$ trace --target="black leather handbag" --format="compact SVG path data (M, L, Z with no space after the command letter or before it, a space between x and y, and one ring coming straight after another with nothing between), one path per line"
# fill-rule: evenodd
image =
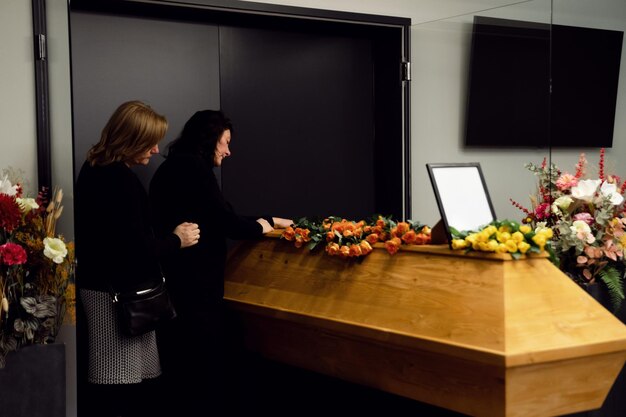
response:
M111 291L114 305L117 312L119 325L122 333L129 336L137 336L154 330L164 323L173 319L176 317L176 312L171 300L165 284L165 277L158 285L144 289L130 292L119 292Z

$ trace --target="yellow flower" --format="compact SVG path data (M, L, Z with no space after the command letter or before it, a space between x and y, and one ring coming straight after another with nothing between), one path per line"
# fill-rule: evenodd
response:
M478 234L474 233L469 235L465 238L465 241L469 244L474 245L477 241L477 235Z
M501 243L503 243L510 239L511 237L510 233L505 231L502 231L497 233L497 240ZM502 227L499 229L503 229Z
M501 233L510 233L511 231L509 226L507 225L503 225L499 227L498 231Z
M489 236L490 236L496 233L499 230L493 225L488 225L484 230L485 232L489 234Z
M485 230L482 231L478 233L477 240L477 241L482 242L486 242L490 239L491 233L489 233L489 231L485 229Z
M463 249L468 247L468 243L467 240L461 239L453 239L452 242L452 248L456 250L457 249Z
M521 232L517 231L519 232L514 232L511 236L513 240L517 243L523 242L524 240L524 236Z
M544 233L539 233L532 237L533 242L538 246L540 250L544 250L544 247L547 241L546 236Z
M490 240L487 242L479 242L478 245L479 246L479 250L487 252L494 252L497 248L499 244L496 240Z
M532 246L528 243L524 241L517 243L517 246L519 250L522 254L525 254L531 247Z
M506 240L505 245L506 247L508 252L513 253L517 252L518 248L517 243L515 240L512 239L507 241Z
M498 253L507 253L508 251L507 247L504 243L500 243L497 248L496 251Z
M527 234L531 232L532 230L531 226L526 224L525 225L521 225L519 228L519 231L524 234Z

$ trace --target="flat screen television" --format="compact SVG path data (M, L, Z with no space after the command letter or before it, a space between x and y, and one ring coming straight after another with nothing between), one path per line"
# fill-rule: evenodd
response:
M612 143L623 36L622 31L566 26L475 16L473 24L466 119L465 146L474 147L611 147Z

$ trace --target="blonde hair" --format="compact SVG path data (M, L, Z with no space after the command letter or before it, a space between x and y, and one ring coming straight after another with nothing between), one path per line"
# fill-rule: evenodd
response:
M87 155L87 160L91 166L98 165L105 165L119 161L125 162L131 161L156 145L163 139L168 127L168 123L165 117L157 113L148 105L137 100L123 103L116 109L103 129L99 142L90 149Z

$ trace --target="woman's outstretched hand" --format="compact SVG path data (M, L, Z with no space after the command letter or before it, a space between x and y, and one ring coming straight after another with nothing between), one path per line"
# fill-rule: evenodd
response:
M274 227L277 228L285 229L290 226L294 224L292 219L288 219L273 217Z
M274 228L270 225L268 221L262 218L260 218L256 220L262 227L263 228L263 232L261 233L265 234L270 232L274 230Z
M176 227L173 233L177 235L181 242L181 248L184 248L192 246L198 243L200 236L200 230L197 224L193 223L186 222L181 224Z

